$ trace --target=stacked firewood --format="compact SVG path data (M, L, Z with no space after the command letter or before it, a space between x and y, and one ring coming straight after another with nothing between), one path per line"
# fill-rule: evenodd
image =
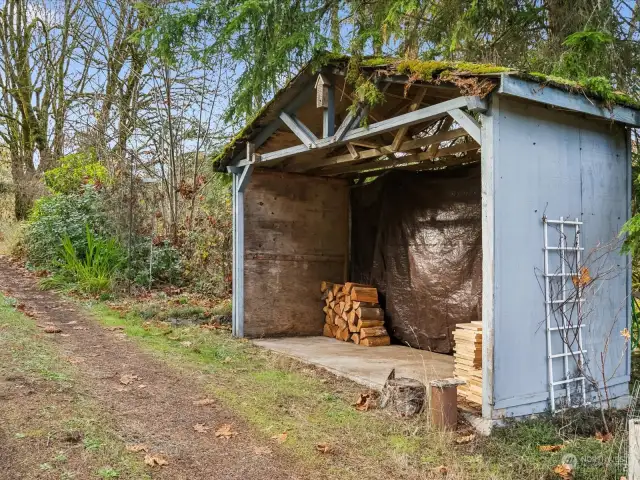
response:
M471 402L482 405L482 322L478 321L473 321L469 323L457 324L453 334L455 342L454 353L454 377L465 381L465 385L460 386L458 389L459 394Z
M390 344L390 338L384 326L384 313L378 302L378 293L376 287L350 282L343 284L336 284L324 281L321 284L322 300L324 301L325 323L323 333L326 336L367 346L382 346Z

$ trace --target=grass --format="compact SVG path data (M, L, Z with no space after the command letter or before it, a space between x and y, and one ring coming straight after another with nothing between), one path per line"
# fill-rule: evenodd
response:
M123 331L145 349L161 357L174 367L195 370L209 375L205 388L267 439L287 431L287 439L282 446L301 461L341 479L370 477L377 478L384 472L395 478L443 478L437 467L447 467L447 478L500 479L535 479L556 478L551 469L567 454L575 455L579 461L575 479L618 479L612 466L618 446L615 442L601 443L593 437L601 425L595 412L575 412L563 417L545 416L495 429L490 438L477 438L469 444L456 445L455 435L430 431L425 413L411 419L398 419L380 411L358 412L352 405L362 388L292 360L255 347L249 342L232 338L227 331L205 329L194 326L172 327L163 322L146 320L135 313L117 312L99 302L87 306L103 325L123 327ZM336 455L324 455L315 451L317 443L328 443L334 448ZM540 452L538 446L563 444L563 450L553 453Z
M54 345L50 343L37 328L32 320L15 309L15 300L0 295L0 378L12 382L18 381L32 391L27 402L24 397L3 399L0 411L0 432L4 431L16 450L20 452L20 463L27 471L24 478L70 479L115 478L113 472L121 474L124 478L137 479L149 478L141 461L125 450L124 445L116 433L109 428L109 419L104 417L97 405L75 389L75 367L62 358ZM82 448L78 448L76 443L68 441L69 436L77 436Z

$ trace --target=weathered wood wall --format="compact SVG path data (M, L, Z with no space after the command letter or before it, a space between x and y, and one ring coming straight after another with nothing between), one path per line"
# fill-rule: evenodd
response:
M245 287L244 334L248 337L300 335L321 335L325 316L321 309L319 284L323 280L338 282L344 281L348 252L348 187L346 181L286 173L259 172L255 171L245 193L245 265L244 275Z

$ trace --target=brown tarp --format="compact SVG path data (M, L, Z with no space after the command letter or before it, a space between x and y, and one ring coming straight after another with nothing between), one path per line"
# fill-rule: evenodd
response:
M387 174L368 184L353 188L351 194L352 237L351 246L351 277L353 281L374 284L379 290L390 334L400 342L414 347L448 354L452 349L452 330L456 324L481 319L481 193L479 165L441 171L417 173L397 171Z

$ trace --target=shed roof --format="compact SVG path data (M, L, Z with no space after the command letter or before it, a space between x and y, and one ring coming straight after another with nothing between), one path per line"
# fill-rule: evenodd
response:
M478 95L483 98L497 88L500 93L513 94L520 96L517 92L519 86L510 80L517 79L536 84L540 91L547 88L572 94L578 100L575 107L562 104L554 104L563 108L594 114L610 111L612 120L640 126L640 103L624 92L613 89L610 83L601 77L579 82L560 77L495 65L458 61L431 61L411 60L383 57L368 57L358 62L356 75L366 78L376 75L395 78L409 86L415 84L456 87L459 95ZM353 77L353 72L346 72L347 67L354 68L348 56L328 54L322 54L311 61L265 104L254 117L223 149L213 160L217 168L223 170L239 154L243 153L247 142L263 142L274 133L264 128L278 120L279 112L292 104L302 91L313 88L318 70L328 70L341 75ZM633 115L613 115L614 109L620 107L633 110ZM536 101L554 103L548 95Z

